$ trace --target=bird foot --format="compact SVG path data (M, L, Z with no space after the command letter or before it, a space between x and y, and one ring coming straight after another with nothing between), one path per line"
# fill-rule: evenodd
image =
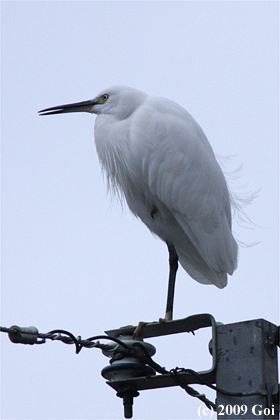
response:
M165 317L166 318L160 318L159 322L161 322L172 321L173 319L172 313L173 312L170 311L166 312Z
M134 337L138 337L143 326L150 324L157 323L157 322L162 323L166 323L164 322L171 321L172 319L172 315L171 311L170 311L165 314L165 318L159 318L159 321L146 322L142 321L139 322L138 325L134 331L133 336Z
M148 325L146 324L156 323L154 322L148 322L140 321L138 324L138 325L134 331L133 333L133 337L138 337L141 330L143 326Z

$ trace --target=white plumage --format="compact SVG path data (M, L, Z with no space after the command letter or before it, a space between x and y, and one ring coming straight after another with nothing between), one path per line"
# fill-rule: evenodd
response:
M103 91L93 100L50 108L39 112L46 114L83 111L97 114L95 125L95 140L97 152L103 169L107 175L109 185L123 194L131 211L145 223L148 228L170 246L174 247L181 264L191 277L203 284L213 284L220 288L226 287L228 274L232 274L237 264L237 245L231 233L231 210L229 194L225 178L203 131L189 113L173 101L157 97L151 97L138 90L122 86L116 86Z

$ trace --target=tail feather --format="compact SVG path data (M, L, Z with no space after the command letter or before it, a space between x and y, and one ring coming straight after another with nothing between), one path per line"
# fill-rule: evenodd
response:
M199 267L194 267L188 260L184 255L177 251L179 259L180 264L191 277L195 280L202 284L213 284L220 289L224 288L227 284L227 273L223 272L216 272L212 270L204 263L199 265Z

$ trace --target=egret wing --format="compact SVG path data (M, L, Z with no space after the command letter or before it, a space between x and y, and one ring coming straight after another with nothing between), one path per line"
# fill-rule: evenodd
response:
M231 217L229 196L225 178L216 160L211 147L203 131L187 111L173 103L172 105L154 101L146 106L139 116L135 125L133 135L139 139L141 136L141 146L138 151L142 164L142 175L152 195L160 200L174 216L186 235L188 239L199 254L204 263L214 272L220 274L221 280L217 279L218 287L224 287L226 283L225 273L232 274L236 266L237 247L231 232ZM174 244L179 253L184 254L184 244Z

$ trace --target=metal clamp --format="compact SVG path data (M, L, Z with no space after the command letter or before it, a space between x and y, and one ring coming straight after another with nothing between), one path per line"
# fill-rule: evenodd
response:
M21 327L14 325L10 328L9 336L10 340L14 343L29 344L37 344L37 340L39 331L38 331L36 327L30 326L32 327Z

